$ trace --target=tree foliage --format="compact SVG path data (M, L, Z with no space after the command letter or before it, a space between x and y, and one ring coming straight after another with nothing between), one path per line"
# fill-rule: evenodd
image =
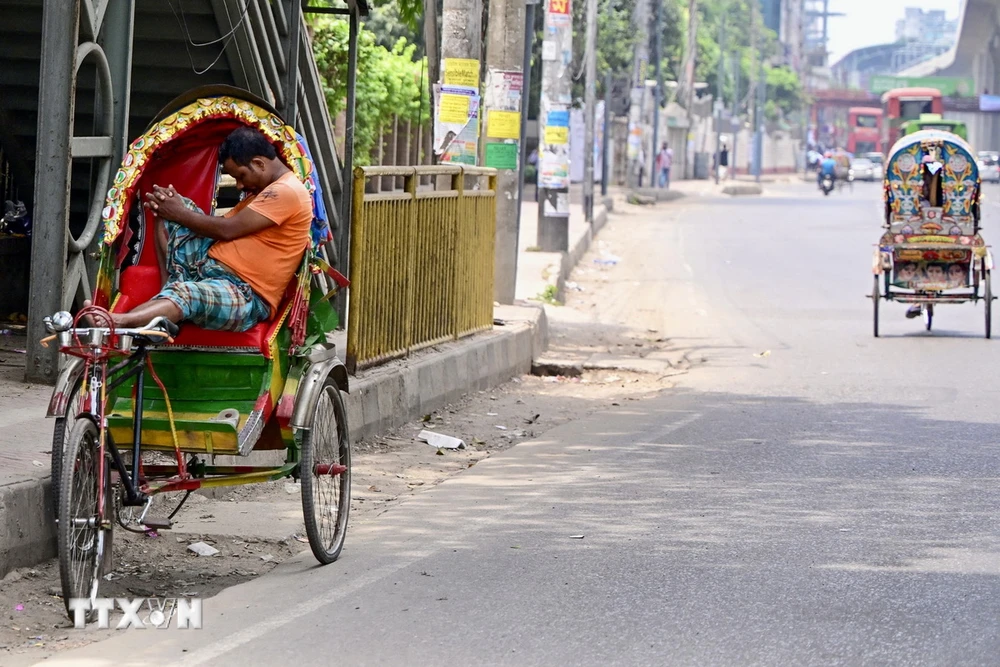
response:
M359 36L357 69L355 143L355 165L365 165L369 163L384 124L397 115L404 122L424 123L429 117L429 97L427 92L425 60L415 58L416 47L401 36L390 50L379 44L374 33L363 26ZM313 21L313 50L331 115L335 116L345 110L347 91L349 26L347 21L326 18Z

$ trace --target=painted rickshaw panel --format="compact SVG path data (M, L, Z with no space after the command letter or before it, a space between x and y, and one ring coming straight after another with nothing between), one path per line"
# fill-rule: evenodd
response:
M218 180L217 151L226 134L242 124L257 128L279 147L281 157L311 191L315 190L312 165L292 129L270 110L232 94L209 98L201 97L168 107L178 109L155 121L130 146L106 200L99 279L94 301L100 305L114 304L116 310L128 310L155 294L158 285L122 285L130 275L139 280L149 279L150 270L135 270L156 262L152 243L135 242L130 224L151 226L153 216L137 205L153 183L171 183L207 212L214 212ZM207 332L185 324L177 342L191 341L196 348L163 346L150 354L152 364L167 390L181 449L195 453L246 454L265 433L261 447L277 448L293 440L287 423L268 426L285 391L285 378L289 375L293 302L310 299L308 275L290 285L278 322L269 322L251 330L261 343L246 347L246 336L220 332ZM148 375L144 390L142 443L152 449L174 450L164 393ZM116 443L132 441L133 385L126 382L109 401L109 426ZM318 304L324 322L336 326L336 317L328 303ZM129 259L138 266L126 267L116 285L118 273ZM238 419L224 419L226 410L238 412ZM239 346L226 348L226 341L240 341ZM299 275L311 269L307 258ZM306 332L316 339L318 331Z

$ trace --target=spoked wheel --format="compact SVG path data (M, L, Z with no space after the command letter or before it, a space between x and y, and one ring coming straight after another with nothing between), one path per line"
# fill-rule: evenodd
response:
M58 510L58 548L63 599L71 618L73 614L68 607L72 598L97 599L106 532L102 526L98 508L100 488L103 484L104 495L110 493L106 464L104 479L100 479L100 453L98 428L90 418L82 417L74 422L64 453L59 495L60 503Z
M989 271L984 271L985 313L985 337L990 340L991 336L991 331L992 317L991 319L992 305L991 272Z
M879 277L877 274L874 278L873 291L871 297L873 304L873 329L874 337L879 337L879 303L880 299L879 284Z
M927 331L931 331L932 327L933 320L934 314L934 309L933 304L926 304L924 307L922 312L926 329Z
M306 531L313 554L323 564L332 563L338 558L345 540L350 504L351 460L349 433L344 402L340 390L329 377L321 391L313 416L310 429L303 434L301 444L300 479Z
M82 380L76 383L71 391L64 416L56 417L52 441L51 454L51 490L53 502L54 514L59 512L59 491L62 474L62 461L71 430L77 417L82 411L83 399L81 395Z

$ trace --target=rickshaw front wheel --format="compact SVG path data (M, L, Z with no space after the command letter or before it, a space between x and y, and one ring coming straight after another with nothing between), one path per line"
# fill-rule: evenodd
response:
M104 477L100 480L100 440L97 425L88 417L79 417L73 424L63 455L57 515L58 523L58 546L62 595L69 617L73 618L70 599L90 599L92 609L98 593L104 550L111 545L106 542L107 534L99 508L99 498L102 490L106 501L110 492L108 481L110 477L108 461L104 463ZM88 621L94 617L92 611L86 615Z
M81 401L82 379L78 379L75 383L67 401L65 414L55 419L52 442L51 455L51 489L54 513L58 513L60 505L59 500L59 492L62 475L62 461L73 426L77 417L82 410Z
M307 536L314 555L321 564L333 563L339 556L345 541L350 505L351 467L350 439L343 396L334 379L327 377L313 412L309 430L303 432L301 440L300 478L304 517Z

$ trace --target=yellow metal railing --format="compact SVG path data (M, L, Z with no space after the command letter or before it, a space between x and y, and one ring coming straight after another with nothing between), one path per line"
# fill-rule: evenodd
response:
M351 242L347 364L350 372L406 355L415 350L491 328L493 321L493 292L496 197L496 170L452 165L418 167L368 167L355 169L351 231ZM387 176L403 177L403 191L365 193L369 182ZM430 177L431 183L450 180L450 189L420 189L421 177Z

